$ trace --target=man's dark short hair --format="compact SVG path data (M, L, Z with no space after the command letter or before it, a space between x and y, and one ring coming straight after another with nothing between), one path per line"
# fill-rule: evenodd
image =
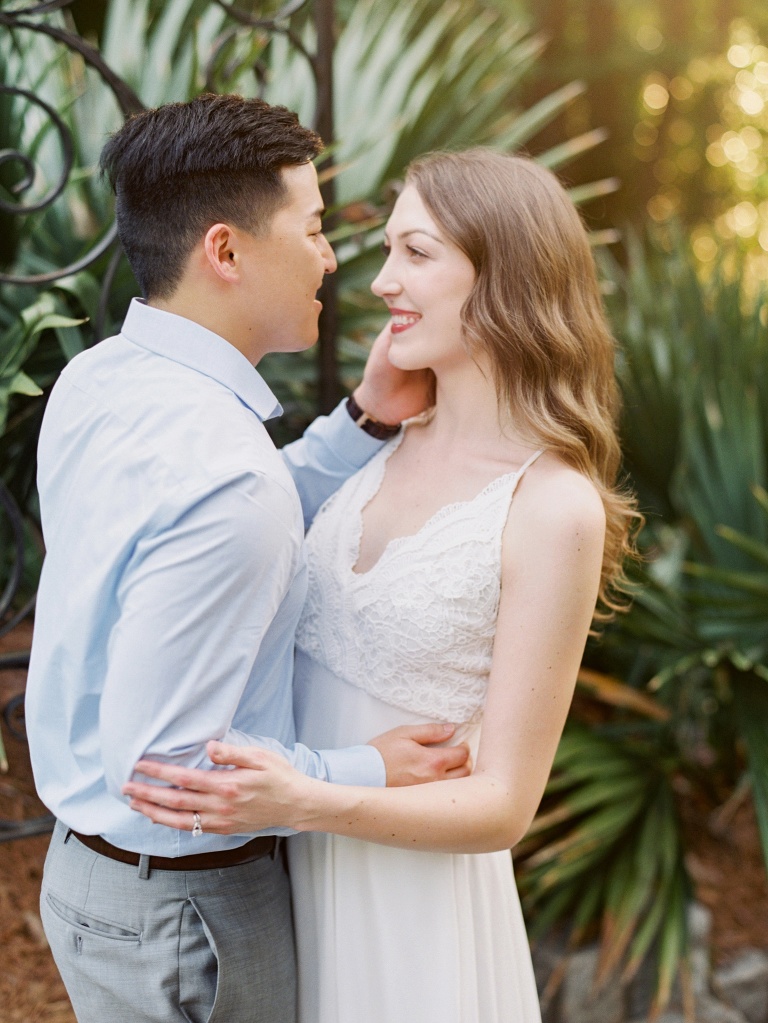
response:
M323 149L318 134L302 126L296 115L284 107L234 95L203 95L185 103L172 103L133 116L109 139L101 155L101 168L108 176L115 192L118 233L129 262L145 298L168 298L179 284L192 248L212 225L220 221L257 234L268 231L272 216L285 203L287 190L280 172L283 167L307 163Z

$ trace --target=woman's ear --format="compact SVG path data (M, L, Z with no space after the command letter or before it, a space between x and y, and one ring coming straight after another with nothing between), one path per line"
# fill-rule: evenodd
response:
M240 270L238 256L238 241L236 232L230 227L223 223L217 223L210 227L205 236L204 243L204 249L206 260L217 275L228 283L237 283L240 279Z

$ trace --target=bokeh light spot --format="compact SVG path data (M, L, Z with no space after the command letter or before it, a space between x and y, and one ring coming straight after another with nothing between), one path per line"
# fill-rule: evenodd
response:
M760 131L750 124L741 129L740 134L747 147L752 150L757 150L761 148L763 141L763 137Z
M685 102L693 96L694 91L694 87L690 80L682 76L677 76L670 81L669 90L672 96L679 102Z
M643 102L647 109L654 111L661 111L665 109L669 101L669 92L664 86L657 82L652 82L645 87L643 91Z
M638 45L647 52L653 52L657 51L662 47L664 40L663 36L659 29L653 25L647 23L640 26L637 31L635 37Z
M726 214L726 220L731 230L741 237L747 238L752 237L756 234L759 218L757 208L750 202L745 200L728 210Z
M738 102L745 113L751 116L756 116L761 113L765 105L763 97L755 90L750 89L742 91L739 97Z
M710 262L716 258L718 251L718 245L711 235L707 234L701 234L694 237L692 241L692 247L697 258L703 262Z
M745 45L735 44L729 48L727 55L729 63L734 67L743 68L747 67L751 62L751 52Z
M719 142L710 144L706 150L706 158L708 163L714 167L723 167L728 163L728 159L723 150L722 146Z
M647 210L651 218L658 223L669 220L674 214L678 205L673 196L667 193L659 193L651 198L647 204Z
M650 146L654 145L658 138L658 129L654 126L643 121L636 123L633 133L635 139L641 146Z
M722 142L722 148L727 159L733 163L737 163L745 158L749 152L748 148L742 137L734 132L726 132L723 137Z

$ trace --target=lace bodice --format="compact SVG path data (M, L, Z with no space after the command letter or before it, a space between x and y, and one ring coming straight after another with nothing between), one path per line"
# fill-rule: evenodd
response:
M363 528L362 511L381 486L387 461L402 440L403 431L339 489L319 511L308 534L309 590L297 633L297 646L338 676L390 705L433 719L461 723L476 719L482 711L489 672L499 602L502 535L514 490L525 469L541 452L537 452L521 469L495 479L472 500L454 503L439 510L416 534L391 541L376 564L367 573L355 574Z

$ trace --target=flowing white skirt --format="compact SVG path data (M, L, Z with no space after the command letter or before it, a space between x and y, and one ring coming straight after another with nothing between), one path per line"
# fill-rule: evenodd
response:
M307 1023L541 1023L530 955L509 853L461 855L395 849L333 835L305 834L288 840L299 963L299 1022ZM299 652L296 666L297 720L300 740L317 749L359 744L396 725L422 723L426 720L392 707L341 680ZM478 736L467 735L471 745Z

